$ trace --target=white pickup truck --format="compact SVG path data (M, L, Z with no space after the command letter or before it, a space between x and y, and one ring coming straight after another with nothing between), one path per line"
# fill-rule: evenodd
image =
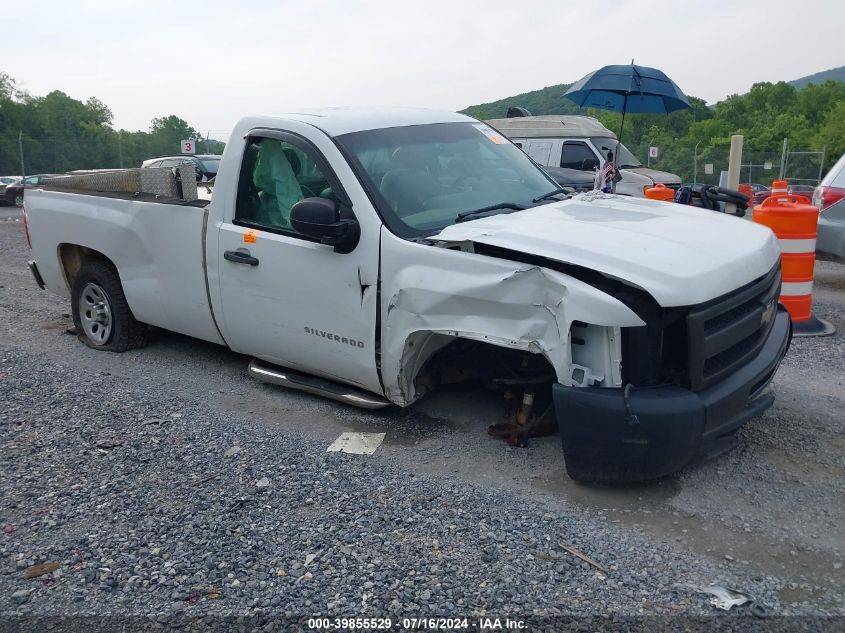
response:
M410 109L329 109L274 118L256 117L240 120L225 150L210 203L147 195L73 191L59 181L26 193L24 223L32 253L30 266L38 284L70 299L79 339L94 349L118 352L143 345L150 325L220 344L255 358L249 372L260 380L320 394L362 407L407 406L437 386L470 380L505 391L511 417L497 428L513 442L546 426L558 426L568 473L577 480L626 481L658 477L677 470L698 456L725 451L738 427L773 403L767 387L791 341L790 318L778 303L780 272L778 243L770 229L692 207L602 194L567 195L517 148L487 125L462 115Z

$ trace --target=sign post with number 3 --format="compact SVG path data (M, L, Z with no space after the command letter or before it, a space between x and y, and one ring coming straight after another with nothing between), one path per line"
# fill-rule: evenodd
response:
M181 153L186 154L193 154L195 151L195 143L194 139L189 139L180 141L181 145Z

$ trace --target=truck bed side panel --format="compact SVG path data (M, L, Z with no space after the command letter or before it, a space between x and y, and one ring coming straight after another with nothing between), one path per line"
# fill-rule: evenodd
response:
M129 306L139 321L216 343L223 343L213 321L207 297L202 246L204 208L144 201L133 201L69 193L32 190L25 196L34 256L48 289L69 297L69 289L61 267L60 245L75 244L101 252L113 262L117 268Z

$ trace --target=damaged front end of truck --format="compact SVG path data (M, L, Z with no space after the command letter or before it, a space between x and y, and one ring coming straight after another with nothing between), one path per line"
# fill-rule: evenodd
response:
M584 266L499 245L488 234L476 239L444 239L445 233L413 246L413 257L407 258L408 241L383 239L383 263L399 273L382 288L380 364L386 398L404 407L439 386L474 380L503 392L506 414L489 432L517 445L530 436L560 432L568 475L579 481L624 482L647 480L675 472L698 457L715 455L729 448L740 426L769 407L774 397L765 391L789 345L792 330L788 315L777 302L780 286L779 263L741 287L701 303L664 307L640 285Z

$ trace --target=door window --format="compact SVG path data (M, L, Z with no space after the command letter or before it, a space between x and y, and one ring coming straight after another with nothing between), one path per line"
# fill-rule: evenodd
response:
M305 237L294 230L290 221L291 208L299 201L311 197L321 197L337 201L327 176L311 156L301 148L285 140L249 136L241 168L235 222L264 229Z
M584 142L565 142L563 145L560 164L560 167L581 170L592 171L598 167L598 159L593 151Z
M549 141L533 141L528 143L528 148L527 153L532 159L541 165L548 165L550 157L552 143Z

